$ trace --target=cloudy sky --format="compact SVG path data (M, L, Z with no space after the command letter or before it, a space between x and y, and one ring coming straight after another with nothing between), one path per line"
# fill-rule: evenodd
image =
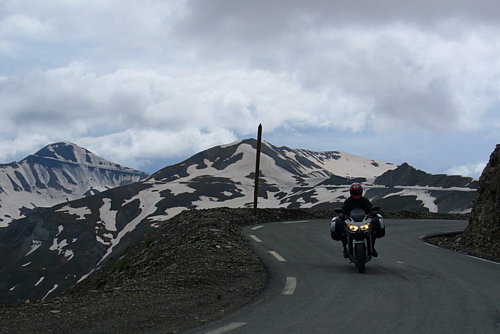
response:
M230 0L140 0L0 0L0 163L18 160L52 142L71 141L113 161L150 172L181 160L209 147L255 136L258 123L264 124L264 139L274 144L320 151L335 150L395 163L405 162L431 173L455 173L478 177L496 144L500 142L500 0L349 1L337 0Z

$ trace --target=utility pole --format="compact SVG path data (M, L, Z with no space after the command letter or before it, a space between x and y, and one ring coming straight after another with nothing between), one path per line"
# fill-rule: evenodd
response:
M254 193L254 201L253 205L254 213L255 218L257 218L257 213L258 191L259 182L260 166L260 155L261 151L262 131L262 124L259 124L258 129L257 147L256 158L255 180Z

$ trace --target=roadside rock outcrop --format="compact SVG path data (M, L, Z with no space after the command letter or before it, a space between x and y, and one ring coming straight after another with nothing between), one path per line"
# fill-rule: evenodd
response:
M459 246L472 253L484 254L493 258L500 259L500 144L497 144L495 149L491 155L488 163L479 179L479 186L478 195L474 204L468 226L462 235L458 236L456 240Z

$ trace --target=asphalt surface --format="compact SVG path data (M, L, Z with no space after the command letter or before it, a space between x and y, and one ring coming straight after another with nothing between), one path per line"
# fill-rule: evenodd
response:
M245 227L242 231L255 246L256 252L261 256L271 272L272 278L269 285L255 302L219 320L185 333L207 333L211 334L236 333L416 333L500 333L500 264L483 260L426 244L421 238L423 235L464 230L467 221L423 220L386 220L386 236L378 241L376 247L380 255L368 263L364 274L358 273L356 267L343 257L341 243L330 239L328 219L300 222L274 223Z

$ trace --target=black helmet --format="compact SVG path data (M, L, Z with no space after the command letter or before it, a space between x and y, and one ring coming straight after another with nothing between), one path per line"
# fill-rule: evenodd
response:
M350 188L350 192L351 196L355 199L357 199L361 198L363 191L363 189L360 183L353 183Z

